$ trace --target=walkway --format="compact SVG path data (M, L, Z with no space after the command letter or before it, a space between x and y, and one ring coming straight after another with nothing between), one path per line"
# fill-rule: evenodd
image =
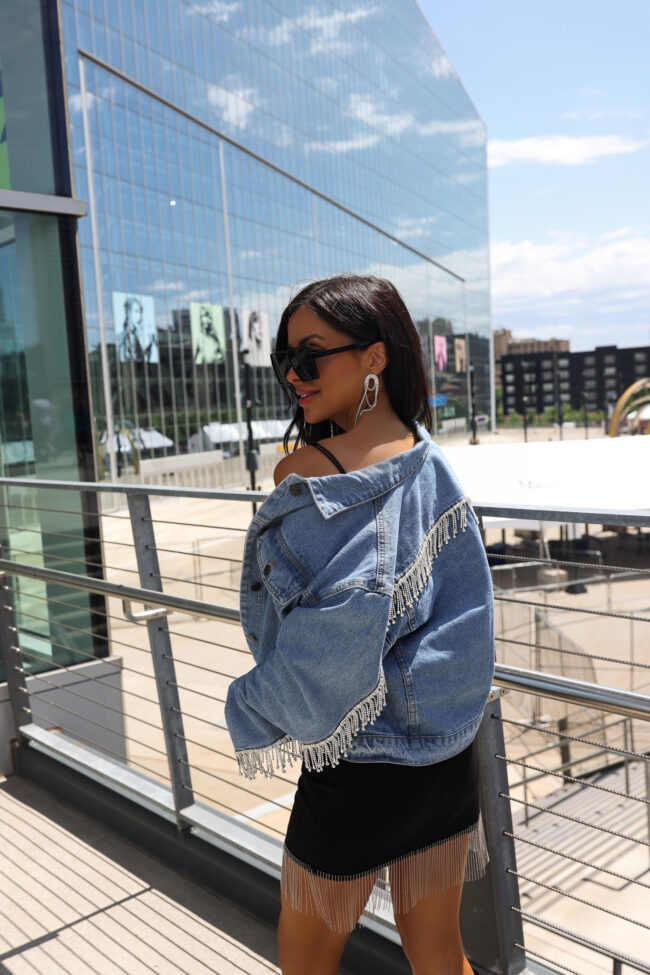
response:
M278 973L275 931L191 880L186 879L107 828L24 779L15 776L0 780L0 975L208 975L266 975Z

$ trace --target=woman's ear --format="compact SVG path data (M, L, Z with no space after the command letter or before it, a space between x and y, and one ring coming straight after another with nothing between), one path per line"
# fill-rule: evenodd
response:
M368 354L367 365L368 370L378 374L389 364L384 341L378 341L367 349Z

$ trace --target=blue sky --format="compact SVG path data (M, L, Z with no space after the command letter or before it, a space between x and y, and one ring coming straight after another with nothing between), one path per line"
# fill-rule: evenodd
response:
M493 326L510 328L517 337L568 338L574 351L611 343L621 347L650 344L650 57L650 0L571 0L531 3L520 0L420 0L420 4L489 131L489 180Z

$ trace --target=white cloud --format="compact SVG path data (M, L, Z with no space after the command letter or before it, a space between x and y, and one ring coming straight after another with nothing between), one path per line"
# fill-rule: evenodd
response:
M607 302L633 312L632 306L647 309L650 299L650 238L634 228L625 227L594 239L571 234L558 234L546 243L501 241L493 241L491 248L492 294L496 314L508 311L580 315L587 314L582 305L589 301L599 314Z
M161 280L155 280L150 286L150 290L157 292L175 292L182 291L185 287L185 283L180 281L172 282Z
M430 72L436 79L447 78L456 78L457 74L447 55L440 51L433 59L429 67Z
M223 122L227 125L235 128L246 129L250 116L258 105L258 94L255 88L245 88L230 90L214 84L208 87L207 99L209 103L219 110Z
M579 89L579 93L587 97L596 98L601 97L603 93L601 89L594 87L583 86Z
M533 162L545 164L576 165L589 164L602 157L635 152L644 148L650 144L650 140L635 140L616 135L571 137L567 136L538 136L514 140L491 140L488 144L488 162L491 167L502 166L517 162Z
M295 35L297 31L304 31L312 35L307 52L311 55L324 53L341 55L353 52L353 45L349 39L342 37L343 30L346 26L354 24L375 14L378 8L373 6L359 6L351 10L344 11L336 10L332 13L323 13L316 7L309 8L298 17L284 17L280 22L269 28L257 25L245 28L241 32L241 36L247 40L260 41L266 48L290 44L296 39Z
M417 218L411 218L401 217L396 222L396 235L402 238L407 239L427 236L431 225L438 222L439 217L434 215Z
M595 121L616 118L642 119L645 116L642 110L635 108L619 108L621 109L579 110L568 111L562 114L562 118L569 120L580 120Z
M425 137L438 135L454 137L460 146L465 148L481 144L485 137L485 129L481 119L434 119L421 123L410 110L390 112L382 101L373 95L369 94L352 93L349 97L346 114L376 130L386 137L396 137L409 132ZM359 134L347 140L324 141L310 144L312 150L335 152L348 151L352 149L375 147L379 138Z
M241 2L226 2L226 0L210 0L210 2L200 3L191 3L188 13L192 14L205 15L210 16L218 22L227 22L234 13L241 9Z
M305 152L309 153L314 152L322 152L332 154L346 154L352 151L361 150L373 147L379 143L381 137L377 134L359 134L348 139L336 140L316 140L306 143L304 147Z
M486 135L485 126L481 119L475 118L471 119L441 120L431 120L425 123L418 124L418 133L424 136L433 135L448 135L457 136L461 147L479 146L484 140Z
M108 85L101 88L96 96L93 92L86 92L86 107L89 112L96 106L97 98L112 99L115 94L115 89L112 85ZM83 100L80 92L70 96L68 101L69 109L75 113L81 113L83 104Z
M394 114L383 111L378 105L377 100L370 95L353 94L350 95L347 113L356 119L364 122L379 130L384 134L389 136L398 135L414 126L416 120L412 113L408 111Z

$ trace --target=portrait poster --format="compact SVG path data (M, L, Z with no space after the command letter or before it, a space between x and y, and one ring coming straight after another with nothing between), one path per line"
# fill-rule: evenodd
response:
M154 300L152 296L134 293L119 292L113 291L112 296L116 342L119 361L124 362L130 361L156 363L159 361L159 356L155 325Z
M467 368L466 349L466 342L465 338L454 337L455 368L455 372L466 372Z
M241 349L248 351L247 362L252 366L271 367L270 356L271 350L270 346L269 319L268 313L247 309L242 309L240 315L240 327Z
M442 335L434 335L434 360L436 369L440 372L444 371L446 368L448 363L447 340L446 336Z
M219 363L224 361L226 352L224 310L222 306L198 302L190 302L190 318L191 338L193 361L195 365Z

